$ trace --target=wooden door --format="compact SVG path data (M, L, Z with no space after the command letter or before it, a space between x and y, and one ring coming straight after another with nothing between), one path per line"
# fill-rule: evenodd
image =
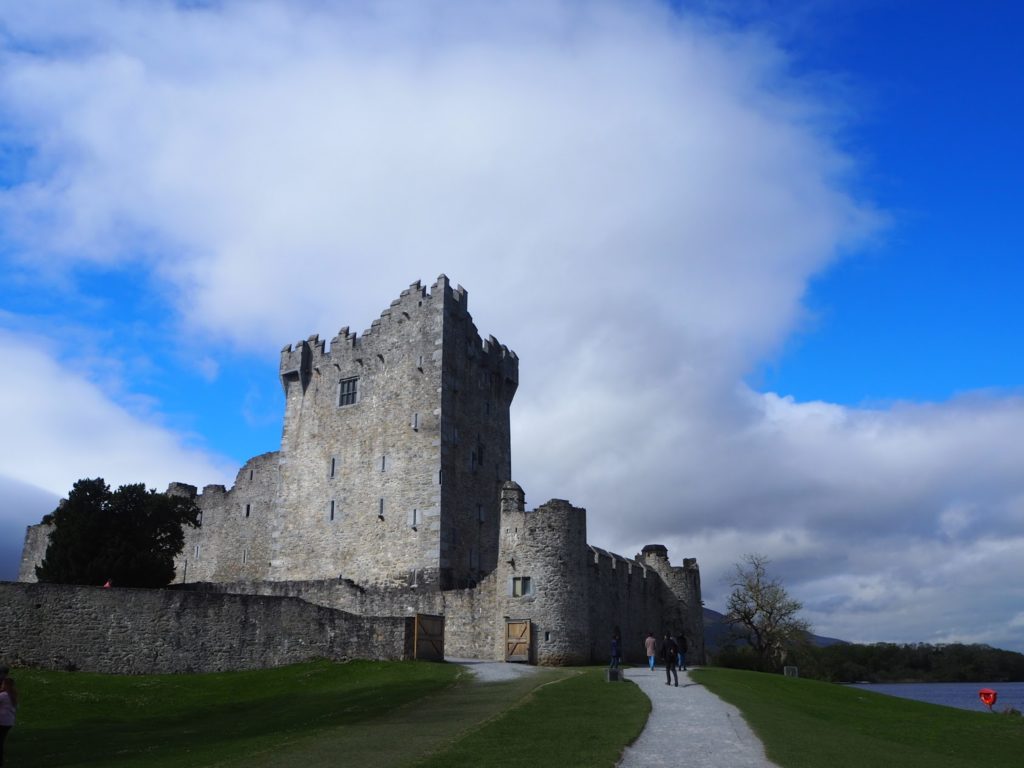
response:
M444 616L415 614L414 649L413 657L416 659L442 661L444 657Z
M531 620L507 620L506 625L506 644L505 661L510 662L530 662L531 628Z

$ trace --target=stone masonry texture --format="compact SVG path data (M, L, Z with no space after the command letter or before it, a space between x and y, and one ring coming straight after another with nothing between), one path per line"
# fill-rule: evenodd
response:
M286 400L281 449L252 458L240 469L231 488L172 483L167 492L193 497L203 512L200 528L186 528L186 545L176 561L175 589L148 593L137 590L73 592L97 611L77 615L50 590L39 608L18 615L21 625L38 644L35 663L112 670L181 661L188 648L195 654L190 668L232 668L225 664L283 663L315 646L327 657L401 658L406 654L404 628L416 613L445 616L445 652L454 657L504 659L506 622L530 620L530 662L542 664L578 664L607 659L612 633L619 632L625 657L640 659L646 632L686 632L693 661L703 659L703 629L699 571L695 558L673 567L663 546L651 545L633 559L587 545L586 510L557 499L527 511L524 491L511 480L510 409L518 384L518 356L492 337L482 339L469 313L467 292L441 275L428 290L416 281L360 336L345 327L328 344L314 335L281 351L280 378ZM106 634L115 616L119 627L153 624L176 640L141 642L150 661L111 660L94 653L71 653L63 640L39 629L41 620L82 633L84 649ZM28 528L18 582L35 582L34 567L44 556L50 528L42 524ZM278 646L254 628L274 625Z

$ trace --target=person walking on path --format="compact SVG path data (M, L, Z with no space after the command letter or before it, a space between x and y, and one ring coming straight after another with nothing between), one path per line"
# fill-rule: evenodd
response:
M612 634L611 645L611 656L610 669L618 669L621 662L621 639L617 630Z
M644 730L635 742L625 749L617 768L661 768L684 765L689 768L779 768L766 758L763 746L735 707L726 703L690 678L688 673L680 674L681 684L678 689L662 684L660 674L638 672L630 678L651 701L652 709ZM685 746L680 747L681 727Z
M684 633L680 632L676 640L679 651L678 654L678 667L680 671L687 671L686 660L686 653L688 649L687 641Z
M653 671L655 667L657 646L657 642L653 632L649 632L645 642L645 648L650 670Z
M666 680L666 685L671 685L673 677L675 687L678 687L678 675L676 667L679 650L676 642L666 630L661 648L661 655L665 664Z
M8 734L15 723L15 714L18 701L13 679L6 676L7 668L0 668L4 676L0 682L0 767L4 761L4 744Z

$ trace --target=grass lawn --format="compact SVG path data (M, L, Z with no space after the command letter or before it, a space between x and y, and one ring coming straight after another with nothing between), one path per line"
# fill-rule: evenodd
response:
M497 766L502 768L547 766L593 768L614 766L624 748L640 735L651 709L650 700L634 683L605 683L605 667L574 670L570 677L539 688L522 704L462 738L452 746L416 764L417 768L443 768Z
M6 747L10 765L20 768L75 766L197 766L300 766L304 768L344 765L374 766L445 765L613 766L622 748L642 730L650 703L634 684L604 684L603 669L545 670L505 683L478 684L455 665L408 662L355 662L344 664L317 662L271 670L203 675L119 676L15 670L23 703Z
M1024 718L961 710L901 699L824 682L720 668L706 668L690 672L693 679L738 708L764 743L769 758L784 768L870 768L876 766L899 766L903 768L1004 768L1024 766Z

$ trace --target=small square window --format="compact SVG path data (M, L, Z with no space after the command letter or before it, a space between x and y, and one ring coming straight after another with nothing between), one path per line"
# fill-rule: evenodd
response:
M519 597L528 596L533 594L531 577L513 577L512 582L512 597Z

